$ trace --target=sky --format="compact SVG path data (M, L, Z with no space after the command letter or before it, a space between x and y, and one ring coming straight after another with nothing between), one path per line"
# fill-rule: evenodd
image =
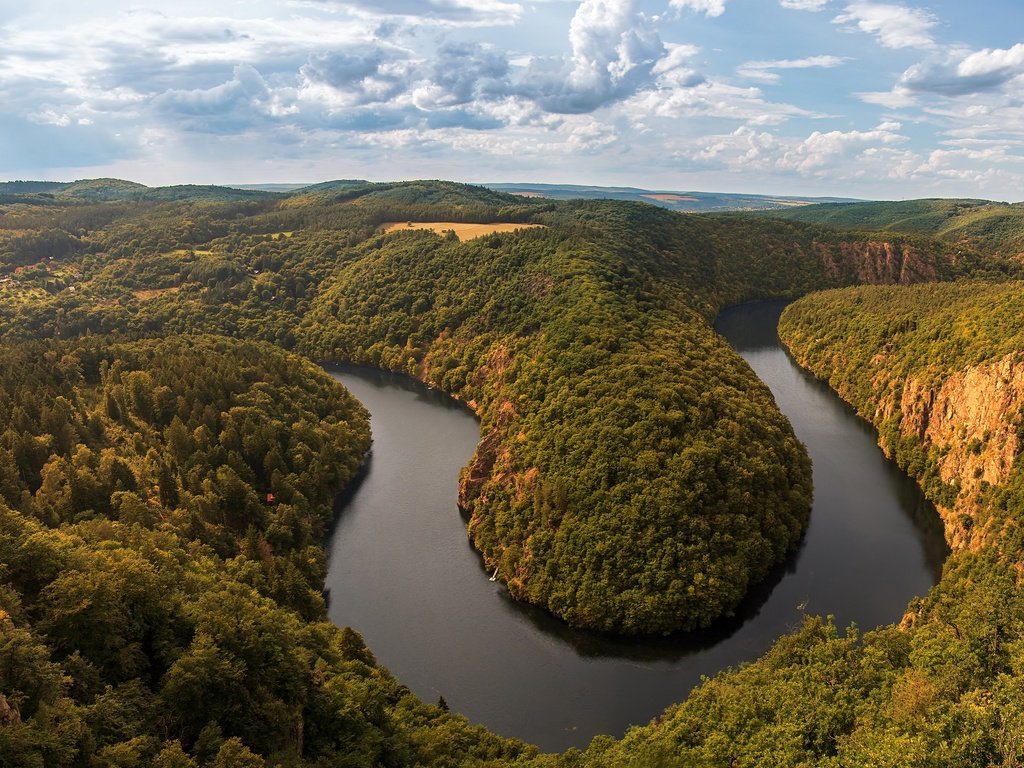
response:
M471 182L536 182L634 186L657 189L896 199L944 196L1024 201L1024 3L1020 0L938 0L898 3L851 0L177 0L168 3L118 0L0 0L0 179L70 180L114 175L147 184L313 182L342 178L378 180L442 178Z

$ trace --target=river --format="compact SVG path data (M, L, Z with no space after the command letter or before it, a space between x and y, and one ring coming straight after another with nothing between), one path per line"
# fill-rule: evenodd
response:
M701 677L760 656L777 637L800 624L803 613L833 615L841 628L855 621L863 631L898 620L911 597L925 593L938 579L946 552L938 517L915 485L879 452L874 431L824 385L797 368L782 348L775 333L782 302L760 302L727 309L715 325L767 385L812 457L815 497L809 527L799 549L747 598L738 615L708 631L664 638L624 639L573 631L542 611L510 601L501 583L491 582L465 535L465 522L456 505L458 472L468 461L479 438L478 423L462 405L407 378L365 368L327 367L371 411L373 453L363 481L345 501L329 547L329 615L336 624L357 628L381 663L427 702L443 696L450 708L498 733L528 740L548 752L584 746L599 732L620 736L629 725L646 723L672 703L681 701Z

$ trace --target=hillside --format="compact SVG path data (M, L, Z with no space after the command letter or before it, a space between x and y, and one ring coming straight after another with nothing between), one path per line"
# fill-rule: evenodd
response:
M62 220L18 209L8 219L9 274L0 330L7 338L118 332L186 332L197 329L269 340L316 357L368 363L416 375L470 402L482 419L483 438L461 489L473 540L514 596L541 605L575 625L627 632L649 632L701 626L732 610L746 592L799 539L809 500L806 460L762 386L706 324L720 306L759 296L783 296L858 282L912 282L948 277L979 266L978 258L915 239L840 238L822 229L749 218L686 218L651 206L613 202L541 203L443 181L349 187L346 183L276 201L78 207L62 209ZM424 233L377 234L379 224L415 218L430 221L534 221L547 227L461 242ZM585 543L596 538L617 542L605 559L587 560ZM702 519L713 509L713 530Z
M4 475L8 563L26 563L39 539L54 542L56 566L37 577L17 570L2 597L6 636L23 638L42 680L67 675L73 687L39 692L0 668L0 689L20 730L0 730L0 754L48 755L45 765L76 765L85 759L142 763L183 748L208 765L224 750L250 751L286 765L330 764L344 753L357 765L526 763L536 753L414 700L381 670L353 633L322 625L320 533L329 518L328 498L346 481L365 448L365 416L338 391L314 403L326 384L312 367L276 347L323 359L363 362L414 375L463 399L481 418L481 442L462 479L460 493L474 543L514 596L542 606L574 625L632 634L702 626L731 611L749 588L800 540L811 494L807 457L764 386L708 324L724 304L861 283L916 283L1000 270L999 262L923 236L862 234L746 216L684 216L649 205L612 201L538 201L445 182L327 186L295 195L239 200L56 201L5 206L0 219L0 333L11 368L0 398L11 426L0 443L16 473ZM136 549L194 575L177 595L182 613L147 614L152 588L109 619L52 607L67 583L92 595L63 571L90 572L94 548L112 550L112 579ZM380 231L392 221L544 224L469 240L417 230ZM780 640L780 665L851 645L813 622L799 638ZM223 572L240 625L221 615L214 599L195 602ZM587 754L537 758L537 765L603 764L604 741ZM76 732L47 743L52 708L75 715ZM622 749L661 749L672 730L654 730L648 747L627 738ZM704 714L707 745L726 732L730 722ZM698 711L729 677L708 685L682 713ZM196 331L248 340L185 339ZM199 371L185 359L197 350L209 364ZM775 674L769 659L746 676ZM770 692L803 710L782 685ZM252 644L237 626L257 627Z
M27 204L45 204L52 201L92 203L122 201L140 202L195 201L201 200L222 201L267 199L280 196L273 190L267 190L259 187L248 189L209 185L182 185L154 187L119 179L102 178L65 182L43 182L21 181L0 183L0 204L20 202Z
M667 765L724 764L959 766L1012 765L1019 759L1024 718L1020 672L1024 602L1018 570L1024 551L1019 531L1022 508L1020 445L1022 284L964 282L944 285L851 288L812 294L787 308L779 331L798 361L831 385L879 429L881 445L914 476L942 510L953 551L940 583L929 595L911 604L902 626L840 637L832 627L813 620L757 663L711 681L659 722L603 747L593 765L625 764L629 760Z
M1019 261L1024 257L1024 204L1010 204L979 200L926 199L894 202L870 202L817 205L783 211L773 211L766 215L782 217L789 220L862 230L928 234L956 244Z
M599 200L615 200L647 203L677 211L700 212L754 210L784 210L818 203L853 202L845 198L814 198L782 195L778 196L702 192L698 191L650 190L630 187L614 187L528 183L487 183L485 187L498 191L525 197L558 200L590 199Z

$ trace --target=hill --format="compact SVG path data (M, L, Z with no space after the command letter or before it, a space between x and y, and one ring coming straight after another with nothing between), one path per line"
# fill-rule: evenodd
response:
M12 182L0 183L0 204L17 202L45 204L51 199L73 202L91 203L124 201L137 202L168 202L194 200L222 201L267 199L278 196L275 192L259 189L245 189L208 185L181 185L157 187L150 187L134 182L117 179L104 178L83 180L72 182Z
M629 187L613 187L527 183L488 183L484 187L519 196L556 200L591 199L618 200L647 203L678 211L703 212L777 209L784 210L816 203L837 202L852 202L845 198L812 198L796 196L775 196L664 190L651 190Z
M819 205L767 214L805 223L816 223L859 230L885 231L928 234L967 247L1018 260L1024 259L1024 204L1010 204L979 200L924 199L893 202L872 202Z
M723 305L760 297L792 297L834 286L947 280L1011 269L974 251L920 234L862 233L746 215L697 216L632 202L535 200L442 181L401 184L333 185L296 195L246 199L127 200L67 199L0 208L0 335L8 365L0 382L0 488L1 630L0 679L0 753L23 764L261 765L600 765L828 763L842 747L868 765L908 750L890 728L865 745L855 739L862 720L915 724L920 708L946 695L941 678L918 690L906 659L917 658L967 675L980 693L1004 669L1001 628L959 626L961 613L941 613L984 655L968 658L936 621L918 635L889 627L864 642L816 620L747 669L711 680L688 702L620 742L598 738L588 752L546 757L416 700L375 663L355 634L323 623L321 531L331 516L327 499L350 476L365 447L365 414L291 350L316 358L367 363L414 375L464 400L481 418L481 439L459 490L473 542L510 591L575 625L622 633L659 632L705 625L730 612L752 584L800 540L811 493L808 459L764 386L708 324ZM541 224L464 241L415 228L381 231L392 221ZM939 724L969 745L999 736L995 725L974 722L969 701ZM964 766L936 738L920 743ZM98 183L91 188L133 194L131 185Z

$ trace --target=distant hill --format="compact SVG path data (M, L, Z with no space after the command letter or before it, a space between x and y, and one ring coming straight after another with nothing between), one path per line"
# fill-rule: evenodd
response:
M49 201L85 202L89 203L123 201L148 202L162 202L191 200L226 201L275 198L280 196L269 190L244 189L210 185L180 185L152 187L126 180L109 178L99 178L65 182L16 181L0 183L0 203L34 203L45 204Z
M23 181L17 180L8 182L0 182L0 194L26 194L53 193L64 189L71 184L64 182L30 181Z
M855 201L849 198L776 196L685 191L653 190L629 187L613 187L524 183L489 183L482 185L491 189L519 196L545 198L558 200L577 199L604 199L637 201L658 205L672 210L700 212L758 210L786 210L821 203L847 203Z
M130 201L164 202L183 200L231 201L253 199L272 199L283 196L298 198L347 199L369 195L379 198L397 197L406 198L419 186L434 185L448 198L456 188L451 182L416 181L376 183L355 179L341 179L312 184L286 183L219 185L180 185L153 187L120 179L101 178L64 182L16 181L0 183L0 204L35 202L45 205L47 199L89 202ZM521 198L540 198L552 200L601 199L643 202L678 211L703 212L739 211L786 211L822 203L851 203L853 199L755 195L682 191L652 190L629 187L609 187L573 185L494 183L474 186ZM490 198L490 204L508 204L508 199L501 200ZM466 203L480 204L479 196L475 194Z
M1024 257L1024 203L1012 204L974 199L921 199L905 201L887 201L816 205L791 210L765 212L769 216L807 223L814 223L849 229L927 234L999 255L1019 258Z
M230 184L224 185L231 188L248 191L256 191L282 193L287 193L302 189L311 186L309 183L263 183L261 184Z

